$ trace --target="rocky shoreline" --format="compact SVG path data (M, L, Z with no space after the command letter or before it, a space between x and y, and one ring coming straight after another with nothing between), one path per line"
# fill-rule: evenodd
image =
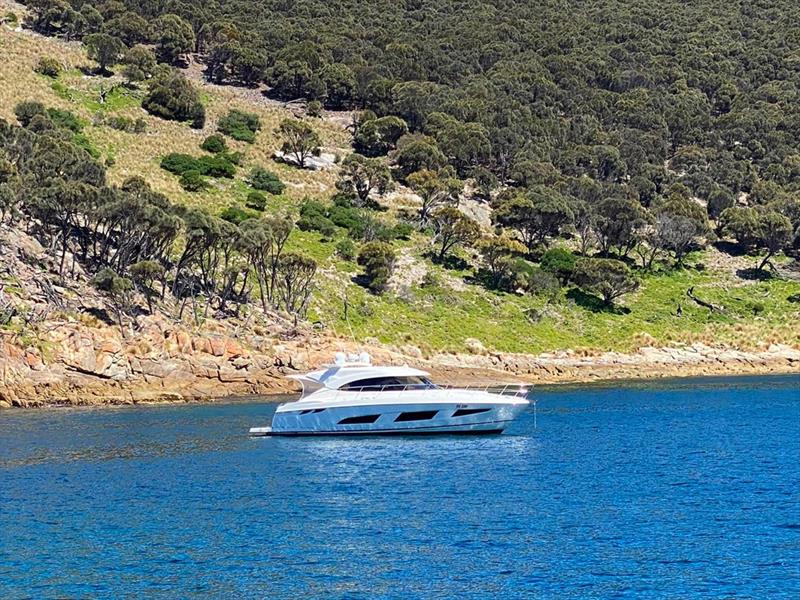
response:
M117 405L162 402L208 401L226 397L293 393L295 386L285 375L312 369L330 362L334 352L364 350L350 343L319 337L310 332L287 341L249 336L247 345L226 331L193 333L158 316L141 317L135 336L124 339L114 327L90 327L78 322L55 323L40 337L38 345L24 348L0 338L0 408L27 407ZM776 344L754 352L695 344L665 348L644 347L632 354L608 352L585 356L569 351L532 355L487 352L481 348L472 354L439 354L426 358L414 347L399 349L377 346L368 348L376 363L406 363L431 371L438 380L461 384L491 382L560 383L693 376L800 373L800 349Z
M374 341L359 346L278 314L245 316L216 320L212 316L181 320L177 302L167 303L152 315L141 311L120 324L114 324L113 309L79 269L72 279L54 277L54 261L34 238L0 225L0 272L13 277L14 295L0 290L5 308L20 312L15 321L0 330L0 409L20 407L119 405L158 402L207 401L223 397L291 393L296 388L286 375L328 365L336 351L369 352L379 364L408 364L431 371L437 380L461 384L495 382L554 383L643 378L800 372L800 348L783 345L765 345L753 351L696 344L658 348L652 338L632 354L612 352L579 353L568 350L536 355L494 352L486 349L477 338L464 340L468 353L427 355L415 346L389 347Z

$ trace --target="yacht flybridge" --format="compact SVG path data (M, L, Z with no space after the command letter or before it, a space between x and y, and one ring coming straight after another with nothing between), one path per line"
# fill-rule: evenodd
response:
M373 366L367 354L347 356L338 352L334 364L327 368L300 375L289 376L303 384L303 394L299 400L281 405L276 410L271 427L253 427L249 434L256 436L427 434L455 433L464 434L483 434L500 433L530 404L526 397L528 390L515 384L477 388L450 388L432 383L427 372L406 366Z

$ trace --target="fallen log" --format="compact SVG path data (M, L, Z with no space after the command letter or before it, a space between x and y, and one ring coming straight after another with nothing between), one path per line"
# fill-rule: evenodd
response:
M692 300L699 305L712 311L716 311L721 313L725 312L723 307L712 304L701 299L694 294L694 285L686 291L688 297Z

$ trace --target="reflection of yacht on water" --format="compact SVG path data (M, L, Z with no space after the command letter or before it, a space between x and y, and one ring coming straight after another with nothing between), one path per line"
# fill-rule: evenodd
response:
M481 434L500 433L528 406L527 389L517 384L476 388L450 388L431 383L428 372L404 366L373 366L367 354L348 357L338 352L335 363L327 368L300 375L289 376L303 384L303 394L299 400L281 405L276 410L271 427L250 428L251 435L285 435L424 434L458 433L463 434Z

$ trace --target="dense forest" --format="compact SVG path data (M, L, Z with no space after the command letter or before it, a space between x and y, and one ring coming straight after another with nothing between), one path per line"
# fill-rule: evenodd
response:
M200 51L212 79L234 83L265 81L275 96L322 101L329 108L358 107L403 118L411 131L429 134L463 176L481 165L499 177L523 184L544 183L585 174L606 184L626 183L647 204L666 184L665 164L668 160L696 195L704 199L723 192L722 204L743 190L771 200L784 188L793 190L800 176L796 141L800 132L798 35L795 27L800 11L795 2L686 2L554 1L534 3L506 1L456 2L239 1L229 2L113 2L93 3L111 31L126 42L140 42L149 25L161 40L164 60L180 60L181 52ZM94 15L77 1L73 8ZM60 0L44 0L49 7Z
M397 260L394 241L422 235L431 243L427 259L441 265L475 267L471 282L512 293L548 294L571 283L609 304L638 287L640 273L682 267L688 253L725 237L736 242L740 251L761 252L755 275L768 278L773 256L800 247L800 36L796 27L800 7L793 2L681 1L550 0L546 2L418 0L357 2L344 0L193 2L28 0L27 27L47 35L82 41L102 77L114 72L147 92L140 105L152 115L205 128L205 111L197 88L181 73L196 60L210 83L261 89L267 98L303 102L305 118L286 120L275 133L283 138L282 159L303 170L321 151L313 120L326 111L349 111L353 151L338 164L337 193L331 198L308 198L297 207L297 227L337 242L337 254L363 267L361 282L377 294L384 290ZM143 198L178 224L166 231L171 241L148 240L128 258L119 239L98 246L127 261L99 254L86 229L105 237L120 235L117 223L96 222L91 203L65 218L27 206L21 212L45 226L47 239L77 244L84 259L124 274L140 260L156 262L170 273L172 292L191 280L223 306L248 294L251 274L242 272L227 281L228 261L228 247L257 277L261 296L278 306L271 289L291 265L248 254L248 227L281 227L275 215L256 218L265 206L262 191L280 195L284 185L269 172L251 174L252 203L214 215L174 206L134 179L119 188L106 186L97 165L81 168L74 181L93 186L96 201L114 207ZM38 181L37 148L42 147L44 165L81 141L45 106L20 106L17 114L21 127L3 126L8 177L47 190L61 182ZM162 156L161 167L177 175L186 191L204 190L210 177L233 177L241 156L226 150L224 136L251 144L261 127L253 115L233 110L201 148L212 156ZM415 193L422 206L391 221L381 215L381 197L399 183ZM218 238L204 238L189 270L171 244L195 233L192 219L206 219ZM458 208L464 196L491 205L491 233ZM281 303L305 308L310 288L306 281L298 299Z

